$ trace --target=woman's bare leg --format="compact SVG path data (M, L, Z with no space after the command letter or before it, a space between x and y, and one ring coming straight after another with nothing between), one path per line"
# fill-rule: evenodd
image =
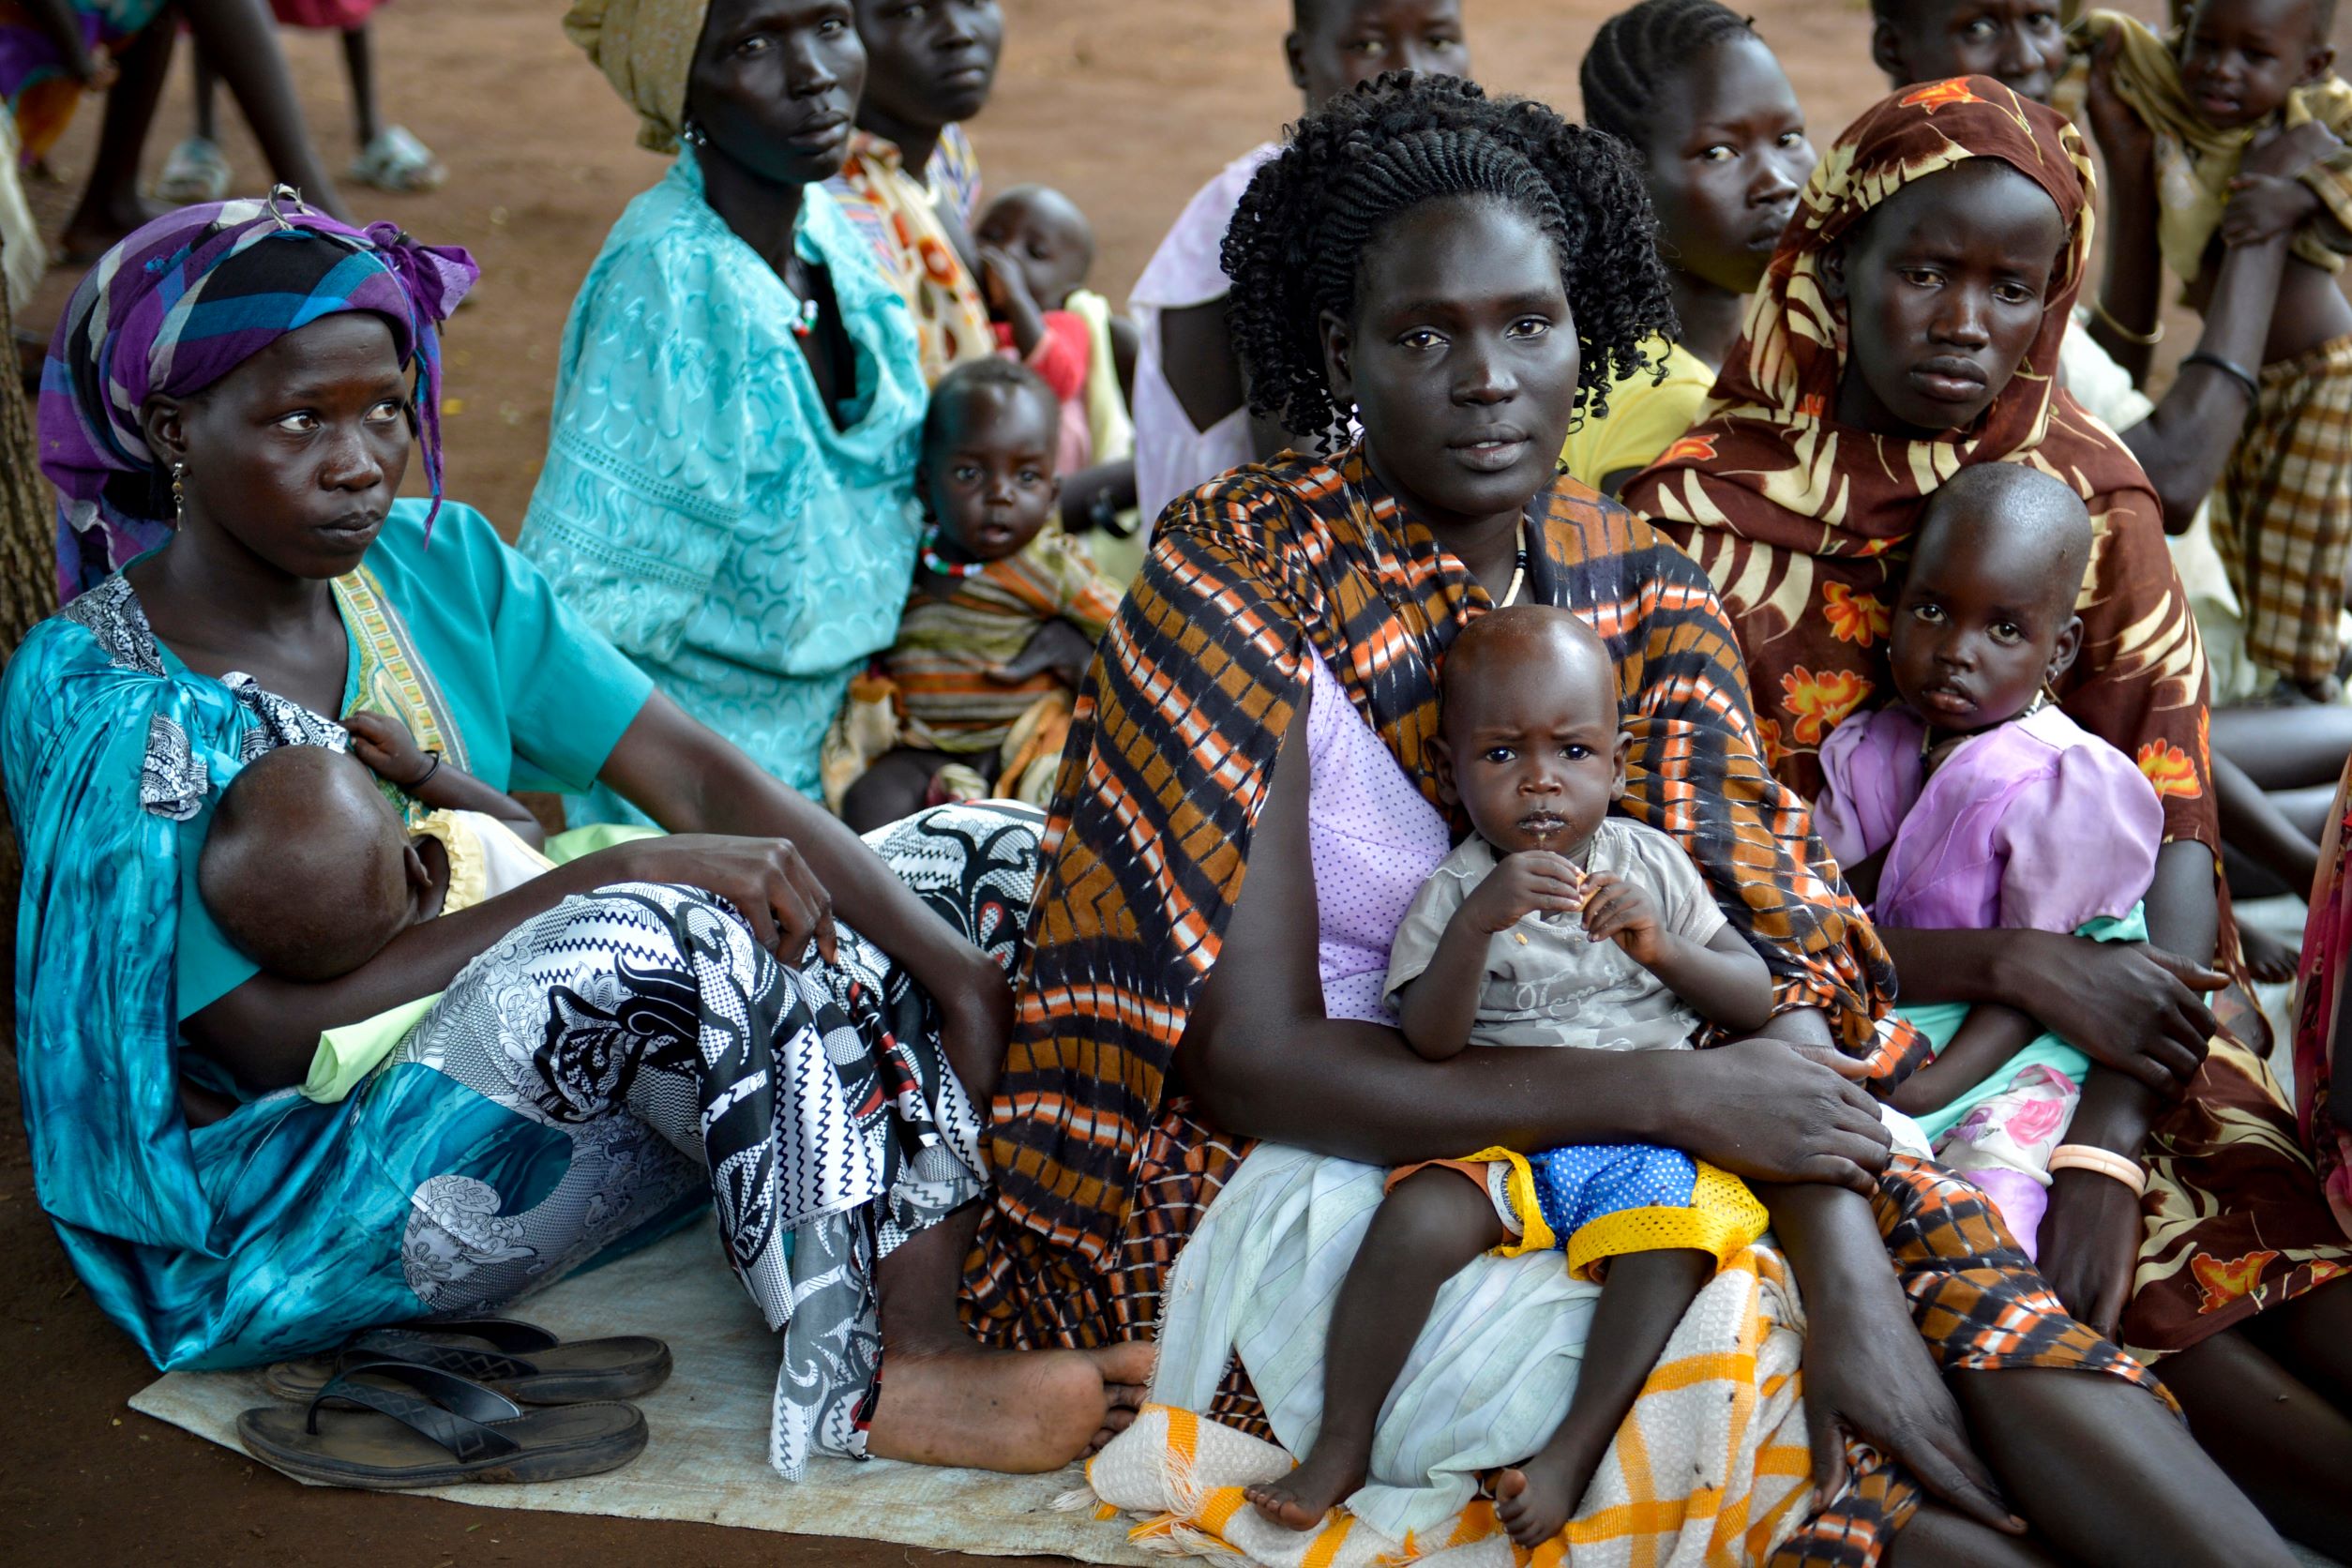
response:
M920 1463L1027 1473L1057 1470L1077 1458L1099 1439L1115 1407L1131 1410L1148 1379L1154 1348L1138 1340L1099 1350L1002 1351L980 1347L961 1329L956 1304L962 1263L972 1244L981 1207L974 1202L907 1240L877 1265L875 1276L883 1349L880 1398L867 1439L869 1454Z
M114 57L120 75L106 96L98 143L83 197L60 237L67 261L84 264L168 208L146 200L138 189L142 153L167 82L177 29L169 11L130 40Z
M2175 1568L2288 1568L2296 1561L2262 1514L2200 1448L2189 1430L2148 1393L2116 1378L2062 1369L2025 1368L1952 1374L1949 1380L1979 1451L2039 1540L2072 1560L2127 1568L2158 1561Z
M2220 1333L2161 1364L2160 1374L2183 1405L2197 1438L2281 1531L2333 1558L2352 1558L2352 1291L2332 1285L2267 1312L2258 1332L2239 1328Z
M2067 1568L2067 1560L2051 1553L2032 1536L2014 1536L1997 1531L1932 1500L1922 1502L1891 1542L1883 1560L1887 1568Z
M2232 707L2212 710L2210 738L2214 750L2224 753L2262 789L2272 792L2334 785L2352 753L2352 708L2335 706L2286 708Z
M351 214L318 155L295 97L290 73L264 0L178 0L195 39L239 106L278 181L299 188L309 204L348 221Z

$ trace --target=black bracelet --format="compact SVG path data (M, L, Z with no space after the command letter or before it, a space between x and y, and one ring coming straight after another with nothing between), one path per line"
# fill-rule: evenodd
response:
M429 783L437 773L442 763L442 755L437 751L427 752L430 763L423 775L412 782L403 786L404 792L413 794Z
M2239 384L2248 395L2250 401L2259 401L2260 388L2255 376L2240 366L2222 355L2199 350L2185 355L2180 362L2183 369L2193 365L2202 365L2217 369Z

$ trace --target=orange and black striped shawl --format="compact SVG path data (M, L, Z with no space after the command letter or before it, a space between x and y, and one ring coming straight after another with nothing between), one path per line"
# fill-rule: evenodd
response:
M1148 1331L1167 1269L1244 1146L1199 1121L1168 1085L1173 1055L1247 870L1252 831L1282 739L1306 687L1308 647L1324 657L1356 708L1434 801L1425 748L1437 726L1439 666L1455 637L1491 602L1460 563L1380 486L1357 447L1330 463L1298 457L1234 472L1173 505L1082 692L1047 834L1014 1039L991 1114L996 1196L967 1285L979 1326L993 1338L1085 1344ZM1615 656L1632 753L1624 811L1684 843L1729 914L1772 964L1783 1006L1826 1008L1847 1050L1887 1076L1909 1071L1925 1050L1891 1011L1892 966L1812 832L1807 806L1773 779L1763 760L1741 660L1711 586L1698 566L1639 520L1565 476L1530 504L1542 541L1530 572L1534 596L1583 614Z

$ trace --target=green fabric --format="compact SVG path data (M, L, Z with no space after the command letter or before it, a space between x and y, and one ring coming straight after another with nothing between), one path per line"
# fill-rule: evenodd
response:
M2092 1064L2085 1052L2046 1032L2035 1037L2006 1064L1939 1110L1915 1117L1932 1146L1978 1106L2007 1088L2021 1070L2033 1065L2049 1065L2079 1086ZM1906 1004L1897 1011L1926 1036L1937 1056L1950 1045L1970 1009L1967 1003ZM2148 940L2143 906L2135 906L2124 918L2099 917L2080 927L2074 934L2098 941L2132 942Z
M457 503L445 503L426 543L423 501L399 501L364 565L407 631L409 642L464 746L464 769L495 789L584 792L653 689L647 676L557 599L536 569L504 543L482 513ZM180 892L175 960L175 1017L184 1020L259 972L221 934L198 897L195 869L217 792L195 817L178 827ZM340 713L359 703L360 648L355 627ZM188 672L164 649L166 673L178 678Z
M443 993L439 992L393 1008L359 1022L322 1033L302 1095L322 1104L340 1101L398 1046L406 1033L429 1013ZM662 835L659 829L622 824L595 824L556 835L547 840L542 852L558 866L621 843Z

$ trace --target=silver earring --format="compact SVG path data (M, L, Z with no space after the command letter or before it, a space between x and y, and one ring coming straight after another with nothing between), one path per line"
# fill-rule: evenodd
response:
M707 147L708 142L707 135L700 125L692 119L687 119L680 133L681 139L689 144L698 148Z
M171 487L175 524L184 523L186 508L184 480L187 470L184 462L174 461L172 466Z

